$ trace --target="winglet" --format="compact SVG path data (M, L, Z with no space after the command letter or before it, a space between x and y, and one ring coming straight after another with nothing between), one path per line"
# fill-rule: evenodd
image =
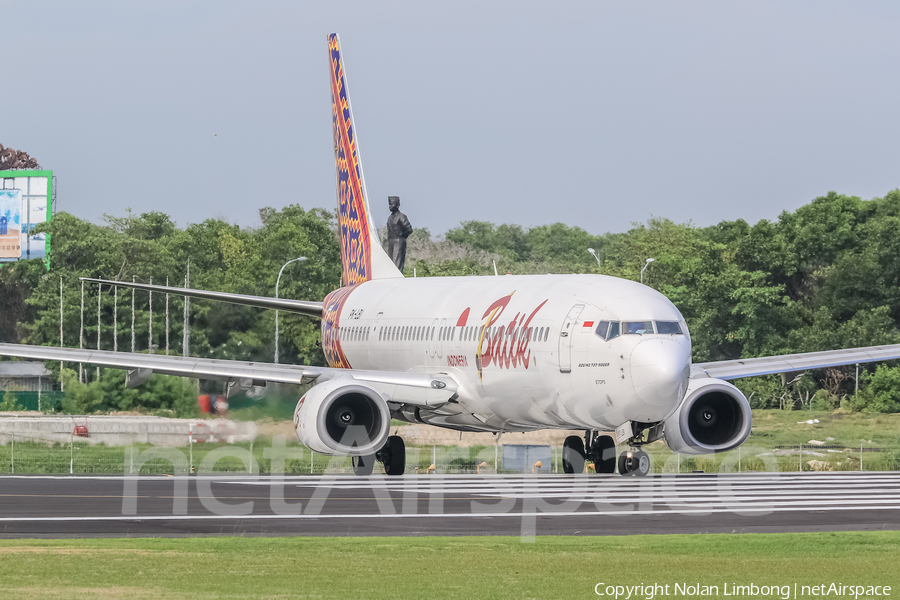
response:
M351 107L338 34L328 34L334 144L339 226L342 263L342 280L344 285L352 285L375 279L402 277L402 273L395 266L381 246L368 201Z

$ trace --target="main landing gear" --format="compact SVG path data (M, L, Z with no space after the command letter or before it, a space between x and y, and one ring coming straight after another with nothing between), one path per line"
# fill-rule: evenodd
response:
M586 459L591 459L596 473L614 473L616 465L615 454L615 442L611 436L599 435L597 431L590 430L585 433L584 439L578 436L568 436L564 442L562 459L563 465L563 471L570 474L584 472Z
M376 460L383 463L385 473L392 476L401 475L405 472L406 461L405 444L402 438L398 436L389 436L387 442L384 447L373 455L357 456L352 458L352 462L354 474L360 476L367 476L372 474L374 469L374 464Z

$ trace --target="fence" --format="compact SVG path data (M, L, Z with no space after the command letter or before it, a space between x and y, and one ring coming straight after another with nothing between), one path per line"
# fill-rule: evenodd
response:
M18 406L16 410L36 411L46 413L60 410L64 393L60 391L11 391L11 395ZM0 391L0 401L4 398L5 392Z
M50 442L14 433L0 439L0 473L29 474L173 474L211 472L271 473L273 466L272 440L262 438L246 443L195 443L178 448L166 448L138 442L127 446L90 445L87 440L71 435L67 442ZM765 449L747 446L719 455L691 456L673 453L663 444L656 443L643 447L651 457L654 472L660 473L786 471L900 471L900 447L863 446L856 448L803 445ZM407 446L407 474L449 474L562 473L560 444L541 446ZM289 474L328 474L353 473L350 458L328 456L312 452L295 442L288 442L282 471Z

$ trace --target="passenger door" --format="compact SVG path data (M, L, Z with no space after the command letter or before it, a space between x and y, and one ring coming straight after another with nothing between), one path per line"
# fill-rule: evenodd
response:
M579 304L572 307L569 312L562 326L560 333L558 351L559 349L559 358L560 372L565 373L571 372L571 365L572 347L575 324L585 305Z

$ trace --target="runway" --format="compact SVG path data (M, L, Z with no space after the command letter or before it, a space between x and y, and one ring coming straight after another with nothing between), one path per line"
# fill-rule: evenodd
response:
M297 535L334 536L378 535L399 536L438 535L607 535L685 533L815 531L900 529L900 473L888 472L839 473L791 473L662 475L639 478L614 475L462 476L414 475L399 477L306 476L278 478L244 475L178 477L0 476L0 538L245 535L264 536Z

